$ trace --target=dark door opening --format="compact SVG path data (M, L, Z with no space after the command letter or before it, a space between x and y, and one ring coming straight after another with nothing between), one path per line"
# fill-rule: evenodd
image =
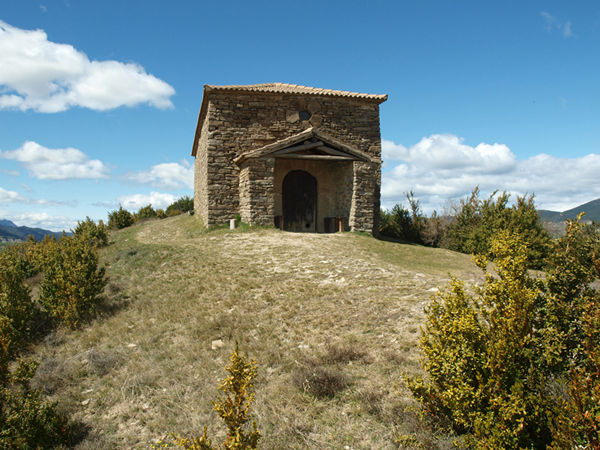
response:
M293 170L286 175L282 184L282 204L284 219L284 229L287 231L304 232L315 232L317 220L317 179L307 172L302 170Z

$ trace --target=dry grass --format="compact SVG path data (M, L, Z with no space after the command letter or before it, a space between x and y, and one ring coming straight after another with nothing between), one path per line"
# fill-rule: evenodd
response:
M105 308L99 319L81 331L58 330L35 349L42 362L35 382L91 429L78 449L149 448L152 441L172 431L184 435L200 434L206 424L212 437L225 434L211 404L236 339L242 351L257 360L259 366L254 411L262 433L261 449L319 449L323 448L396 449L395 435L408 435L404 448L446 448L449 440L434 438L411 408L415 406L402 381L402 374L419 372L417 345L424 307L437 288L446 284L449 272L475 282L477 271L468 256L447 251L379 241L367 236L350 233L330 235L288 233L270 229L204 231L196 217L184 215L122 230L111 235L114 243L102 252L111 282L106 291ZM226 345L212 351L211 342L220 338Z

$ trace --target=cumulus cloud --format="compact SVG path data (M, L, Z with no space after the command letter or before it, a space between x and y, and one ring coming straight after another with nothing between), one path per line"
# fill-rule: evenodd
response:
M53 113L63 111L76 106L102 111L124 106L130 107L140 104L147 104L162 109L173 107L170 97L175 94L175 89L165 82L147 73L143 67L135 63L123 63L116 61L90 61L85 53L77 50L70 45L51 42L43 30L22 30L0 21L0 94L0 109L18 109L23 111L31 109L38 112Z
M34 178L52 180L85 179L99 179L108 177L109 170L100 160L92 160L85 154L79 150L73 148L61 149L49 149L31 141L27 141L19 149L11 151L0 151L0 158L18 161L28 171L30 176Z
M435 134L428 137L423 137L420 142L408 149L401 145L397 145L390 141L382 140L382 157L384 161L391 160L397 161L401 160L408 163L427 166L434 169L451 171L459 168L464 172L474 171L479 172L484 171L488 173L504 173L513 169L516 163L515 155L505 145L497 144L492 145L481 143L476 148L463 144L464 139L450 134Z
M383 140L381 153L395 163L382 173L382 206L389 209L396 203L406 203L404 193L413 190L420 200L425 211L439 210L448 199L467 196L474 187L479 186L486 196L497 190L510 192L516 195L535 194L538 208L563 211L600 197L600 155L592 154L583 157L571 159L539 154L524 160L518 160L506 145L481 143L476 148L464 144L464 140L452 135L433 135L408 148Z
M76 227L78 220L65 216L54 216L47 213L39 213L31 212L25 213L10 211L0 211L0 217L11 221L18 226L24 226L32 228L41 228L53 231L67 231Z
M127 174L125 179L142 184L148 184L159 189L175 190L183 188L193 189L194 185L194 170L191 164L184 160L181 164L177 163L165 163L153 166L150 170Z
M126 209L132 211L136 211L145 206L151 203L154 209L165 209L178 198L170 194L155 192L151 192L150 195L142 194L126 195L117 197L117 201Z

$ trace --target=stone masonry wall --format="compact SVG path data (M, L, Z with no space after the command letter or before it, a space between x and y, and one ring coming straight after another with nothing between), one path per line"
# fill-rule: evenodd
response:
M195 161L194 196L194 207L195 213L201 217L205 225L208 225L209 214L208 213L208 189L207 166L208 141L209 129L209 123L206 119L202 125L201 136L198 145Z
M377 234L377 230L374 229L375 223L378 219L378 211L374 210L377 202L377 195L378 181L380 174L380 169L378 164L369 163L355 160L354 165L353 192L350 219L350 226L352 231L362 231Z
M295 95L219 92L208 92L208 108L205 120L208 130L203 127L201 141L207 136L206 150L207 192L207 218L204 224L209 225L226 222L240 212L239 169L233 163L234 159L244 153L299 133L312 126L375 157L380 157L381 153L379 117L379 106L377 102L364 99ZM298 111L307 110L313 114L309 121L299 121ZM363 201L362 207L368 207Z
M275 164L275 158L265 158L249 159L242 164L239 180L239 208L242 221L252 224L270 225L274 225L274 191L273 176Z

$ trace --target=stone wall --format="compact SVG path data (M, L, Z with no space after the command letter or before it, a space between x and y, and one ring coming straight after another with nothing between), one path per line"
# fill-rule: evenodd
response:
M232 160L244 153L297 134L308 128L313 127L376 158L381 158L381 143L378 102L367 99L291 94L255 93L239 93L224 91L205 92L207 108L202 127L196 158L196 195L195 206L207 226L226 222L240 213L245 221L257 214L262 217L261 222L271 213L260 213L245 199L241 199L241 189L255 189L251 183L256 182L247 174L242 174ZM339 181L344 188L337 194L341 195L341 201L335 215L344 216L349 213L351 204L358 216L354 221L355 228L371 232L375 224L373 211L376 200L373 191L371 172L367 171L369 179L364 181L357 180L355 169L354 177ZM367 197L361 200L352 194L352 188L359 187L362 193L368 184L371 190ZM300 120L299 112L307 110L312 114L309 120Z
M273 175L275 163L275 159L271 157L269 158L259 158L246 160L242 165L239 178L239 209L242 221L252 224L270 225L274 225L274 202Z
M369 163L355 160L354 165L353 192L350 219L350 226L352 231L362 231L377 234L377 230L374 229L375 223L379 221L379 210L374 209L378 202L376 190L379 190L378 181L380 178L380 168L378 164Z
M202 127L196 155L195 162L194 195L194 207L195 213L201 217L205 225L208 226L209 222L208 197L208 186L207 169L208 147L209 121L205 120Z

